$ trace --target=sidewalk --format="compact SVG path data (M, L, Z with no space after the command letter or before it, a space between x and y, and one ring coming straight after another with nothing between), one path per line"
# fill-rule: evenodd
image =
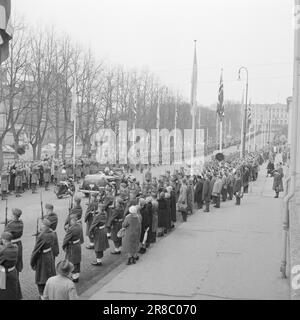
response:
M282 199L273 199L272 178L266 179L263 168L258 179L250 189L250 193L243 198L241 207L234 206L234 201L221 203L221 209L212 208L210 213L197 212L184 223L179 226L167 237L152 246L136 265L128 266L122 265L82 295L80 299L103 300L113 300L126 299L130 300L155 299L271 299L289 299L289 288L288 281L280 279L280 274L282 227Z

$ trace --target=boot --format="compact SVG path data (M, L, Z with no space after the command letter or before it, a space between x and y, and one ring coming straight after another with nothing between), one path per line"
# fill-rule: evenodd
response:
M134 258L130 257L127 262L127 265L131 265L132 263L132 259Z

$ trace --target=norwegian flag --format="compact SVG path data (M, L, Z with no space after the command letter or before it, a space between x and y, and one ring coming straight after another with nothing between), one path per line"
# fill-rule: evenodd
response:
M0 64L2 64L9 56L9 42L12 38L13 30L10 19L11 15L11 0L0 0Z
M223 75L223 69L221 72L220 82L218 98L217 113L220 119L222 119L223 118L225 114L224 109L224 92Z
M137 94L134 98L132 110L134 121L135 124L137 120Z
M251 102L250 100L249 105L247 110L247 114L248 126L250 126L252 121L252 109Z

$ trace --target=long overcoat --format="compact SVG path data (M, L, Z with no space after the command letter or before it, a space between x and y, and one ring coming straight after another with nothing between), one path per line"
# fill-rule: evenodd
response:
M56 275L54 256L52 250L55 240L55 236L53 231L50 229L40 233L37 238L37 239L31 258L30 262L32 269L36 271L35 278L35 282L37 285L46 284L47 280L51 277Z
M125 228L125 233L122 244L122 249L124 253L128 253L130 256L134 256L138 252L141 233L141 216L137 214L138 215L132 215L130 212L125 218L124 223L123 221L122 227Z

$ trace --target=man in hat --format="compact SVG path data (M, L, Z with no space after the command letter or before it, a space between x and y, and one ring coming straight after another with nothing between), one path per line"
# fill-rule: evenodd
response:
M206 173L204 176L203 190L202 194L202 198L205 203L205 208L204 212L209 212L210 210L209 205L210 207L211 195L211 182L209 173Z
M16 197L21 197L22 187L22 169L18 168L16 171L15 185L15 189Z
M43 178L45 185L45 190L48 191L49 189L49 184L51 180L51 169L47 162L44 166L44 171Z
M75 285L71 279L71 273L73 272L74 268L73 264L69 260L64 260L57 263L56 269L57 275L49 278L46 283L43 295L43 300L77 300L78 298Z
M19 280L19 276L16 267L18 260L18 246L12 243L13 238L12 234L8 232L4 232L1 236L0 251L0 300L22 300L22 295ZM5 284L6 285L2 284L4 279Z
M73 282L78 282L79 280L80 272L81 254L82 234L82 224L78 222L75 215L70 219L70 226L68 229L64 238L62 247L63 249L66 253L66 259L70 261L74 266L74 270L72 272L72 276Z
M5 169L3 172L2 170L1 179L1 192L2 200L6 200L8 194L9 180L9 174Z
M52 276L56 275L55 266L54 256L52 248L53 248L55 241L55 237L54 233L50 227L51 225L50 220L44 219L41 226L40 233L37 237L35 246L32 253L30 263L31 267L35 272L35 282L38 288L38 291L41 299L47 280Z
M94 216L93 221L89 230L90 238L94 239L96 260L91 263L92 265L97 266L102 266L102 260L104 253L105 250L109 248L109 244L108 242L106 226L107 218L107 213L105 210L105 204L99 204L98 209Z
M240 205L240 203L242 195L242 180L240 171L238 170L236 173L235 180L233 188L233 192L236 198L236 205Z
M23 254L22 256L23 250L21 238L23 234L24 225L22 220L20 218L23 212L19 209L12 209L12 216L10 220L8 222L4 229L4 232L9 232L12 236L12 244L16 244L18 247L18 257L16 265L16 269L18 273L22 271L23 269Z
M37 166L33 166L32 170L31 179L31 184L32 192L33 194L37 193L37 185L39 181L39 168Z

